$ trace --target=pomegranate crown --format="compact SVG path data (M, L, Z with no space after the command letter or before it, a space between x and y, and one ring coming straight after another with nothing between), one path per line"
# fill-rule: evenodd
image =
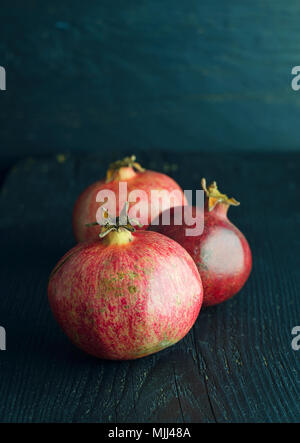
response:
M119 216L114 219L110 217L106 208L102 207L103 216L106 221L106 223L102 225L102 228L99 237L102 238L106 237L110 232L115 231L120 232L125 231L134 232L135 228L132 224L142 227L138 220L133 218L129 218L128 215L129 204L130 203L126 202ZM98 221L91 223L85 225L87 226L92 226L99 225Z
M115 177L119 169L123 167L130 167L134 169L139 172L144 172L145 170L140 164L136 162L136 157L135 155L131 155L126 157L121 160L116 161L110 164L108 168L106 179L106 183L108 183L112 181Z
M215 208L218 203L224 203L222 204L237 206L241 204L235 199L233 197L229 198L226 194L222 194L218 189L216 181L213 181L207 188L206 185L206 179L202 177L201 184L203 189L208 199L208 210L211 211Z

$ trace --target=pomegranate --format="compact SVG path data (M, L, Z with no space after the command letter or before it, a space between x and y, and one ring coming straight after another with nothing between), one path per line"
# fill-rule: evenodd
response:
M151 230L159 232L175 240L187 250L194 260L198 268L202 281L204 293L203 306L216 305L228 299L237 293L243 286L247 280L251 271L252 263L252 257L250 248L245 237L227 218L227 212L230 205L236 206L240 204L233 198L228 198L226 195L219 192L215 181L207 188L205 179L202 179L202 186L206 195L204 213L204 229L202 234L194 236L186 236L186 229L192 229L194 226L189 226L185 223L178 225L174 225L174 209L171 209L171 223L169 226L160 224L157 226L151 226ZM193 207L191 212L195 218L199 208Z
M97 212L104 202L96 202L99 191L113 191L116 198L116 213L110 208L110 215L119 216L119 183L127 183L127 190L128 194L132 191L139 190L144 194L138 197L138 203L131 202L129 213L137 203L138 204L140 213L139 220L145 230L148 227L152 219L156 217L161 211L174 206L186 205L187 201L182 190L179 186L173 179L166 175L158 172L148 171L141 167L136 161L135 155L116 162L109 165L106 180L101 180L94 183L84 190L77 200L74 207L73 214L73 231L77 241L97 240L100 230L99 224L92 228L85 225L95 222ZM161 192L173 193L171 199L164 200L163 207L159 201L154 202L150 192L154 190ZM121 199L121 208L128 199L126 194Z
M133 233L132 225L120 226L118 217L114 227L109 223L102 227L101 238L96 241L80 243L68 252L58 263L50 275L48 290L49 301L55 317L66 334L74 344L88 353L100 358L116 360L136 359L159 351L174 344L184 337L193 325L198 315L202 303L203 295L202 283L196 266L189 254L176 242L158 233L140 230Z

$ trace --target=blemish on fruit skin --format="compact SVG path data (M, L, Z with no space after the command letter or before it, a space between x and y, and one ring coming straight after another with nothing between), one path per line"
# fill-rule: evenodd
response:
M129 278L134 279L140 279L140 275L136 272L130 271L128 274Z
M181 303L180 295L177 294L176 297L176 303L179 307L180 306L182 302Z
M120 280L123 280L124 279L126 275L125 272L118 272L117 275Z
M170 346L171 346L177 342L175 342L173 341L163 340L161 341L155 345L154 345L147 347L146 346L136 350L135 352L134 350L134 355L137 357L141 357L155 353Z
M136 286L131 285L131 286L128 287L128 289L131 295L132 294L133 294L137 292L137 290Z

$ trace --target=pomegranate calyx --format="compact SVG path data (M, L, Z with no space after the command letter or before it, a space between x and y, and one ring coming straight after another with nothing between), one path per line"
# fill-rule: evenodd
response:
M131 233L135 231L135 226L134 228L133 223L141 228L142 226L138 221L138 220L128 217L128 212L129 204L130 203L126 202L119 216L114 219L110 217L106 208L102 207L102 210L104 214L104 219L106 219L106 223L102 227L99 237L102 238L107 237L105 244L125 244L133 240L133 238ZM87 226L93 226L98 225L98 222L91 223L85 225Z
M219 203L223 203L223 204L236 206L240 205L240 202L239 202L235 199L233 197L229 198L226 194L222 194L218 189L217 184L214 180L207 188L206 183L206 179L202 177L201 184L203 189L208 199L208 208L209 212L213 210L216 206Z
M135 171L144 172L145 170L140 164L136 162L136 156L132 155L112 163L109 165L106 177L106 183L108 183L119 177L120 180L133 177L135 175Z

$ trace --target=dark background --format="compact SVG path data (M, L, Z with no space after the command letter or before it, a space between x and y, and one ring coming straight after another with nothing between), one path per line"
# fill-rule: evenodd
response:
M112 149L123 149L128 152L152 149L172 151L231 150L252 150L259 151L300 150L299 117L300 93L291 90L291 68L299 63L300 41L299 27L300 5L298 0L205 1L147 0L86 1L76 0L29 1L1 0L0 63L7 70L7 91L0 94L0 138L2 163L33 154L64 152L105 152Z
M6 67L8 91L0 91L0 164L1 178L0 213L0 326L6 327L8 351L0 352L0 422L300 422L300 352L291 350L292 328L300 323L300 212L299 208L300 164L300 93L291 89L291 68L300 64L300 4L297 0L159 1L78 1L3 0L0 7L0 66ZM71 345L54 320L46 297L48 277L57 260L75 244L71 228L72 208L78 194L92 182L104 176L108 163L134 152L144 167L170 174L184 189L199 189L201 178L216 179L221 190L241 201L241 207L230 209L230 218L248 238L253 254L253 270L249 280L238 296L216 307L202 310L191 332L175 346L147 358L129 362L108 362L89 357Z

